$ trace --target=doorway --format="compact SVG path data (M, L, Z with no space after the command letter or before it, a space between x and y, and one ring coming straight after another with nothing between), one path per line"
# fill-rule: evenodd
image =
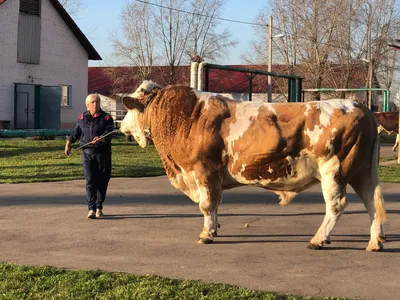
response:
M15 84L15 121L14 119L15 129L60 129L61 107L61 86L46 86L30 84Z

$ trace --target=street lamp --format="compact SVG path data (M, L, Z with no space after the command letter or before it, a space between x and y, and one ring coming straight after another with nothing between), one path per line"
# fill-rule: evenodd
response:
M268 72L271 72L272 68L272 42L273 38L282 38L286 35L282 34L278 34L274 36L272 34L272 16L270 16L269 23L268 45ZM268 75L268 95L267 102L272 102L272 79L270 75Z

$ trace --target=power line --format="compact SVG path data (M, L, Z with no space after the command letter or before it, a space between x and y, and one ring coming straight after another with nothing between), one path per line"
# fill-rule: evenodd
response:
M175 11L193 15L195 15L208 18L235 23L260 26L267 27L269 26L265 24L263 24L250 22L235 20L217 17L188 11L175 8L173 8L157 4L149 2L150 1L140 0L135 0L135 1L154 6Z
M260 26L268 28L270 24L263 24L251 22L242 21L224 18L217 17L188 11L170 7L154 3L144 0L134 0L141 3L150 5L165 9L167 9L171 10L188 14L195 15L208 18L213 19L235 23L250 25ZM294 36L295 34L279 28L272 26L272 29L278 30L278 31L287 35L289 35ZM297 35L297 37L308 41L312 41L310 38L302 36ZM342 48L342 47L334 45L338 48Z
M207 18L230 22L235 23L248 25L259 26L268 28L270 24L265 24L250 22L236 20L207 15L199 13L179 9L166 6L150 2L147 0L134 0L137 2L154 6L165 9L167 9L171 10L188 14L195 15ZM286 35L295 36L296 34L290 32L276 27L272 26L272 29L278 30L280 32L285 34ZM331 42L323 43L320 44L322 45L327 45L327 44L331 47L339 49L348 49L344 47L334 44ZM311 38L299 35L296 36L299 38L307 41L314 42Z

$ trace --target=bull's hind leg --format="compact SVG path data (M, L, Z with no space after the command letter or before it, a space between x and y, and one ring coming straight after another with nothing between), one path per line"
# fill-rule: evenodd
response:
M323 195L326 205L326 211L324 219L315 236L311 240L308 248L313 249L319 249L323 247L325 243L330 244L329 236L336 223L342 214L347 204L347 199L345 195L345 191L346 185L343 180L341 174L340 165L338 161L333 158L327 162L320 168L321 176L321 184Z
M396 135L396 139L394 144L392 148L393 153L394 152L396 151L398 146L399 146L400 138L400 133Z
M382 243L385 242L386 238L384 234L382 222L384 217L380 217L382 214L383 205L383 201L380 187L374 179L374 176L377 177L377 173L375 176L369 167L368 169L364 170L355 176L353 178L350 182L350 184L361 199L363 201L364 205L368 212L371 226L370 231L371 238L368 245L366 249L368 251L381 251L383 247ZM381 202L382 206L379 206Z

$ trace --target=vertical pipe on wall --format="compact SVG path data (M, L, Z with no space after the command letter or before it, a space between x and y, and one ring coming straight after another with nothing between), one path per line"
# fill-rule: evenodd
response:
M196 89L197 87L197 80L198 64L199 66L198 62L193 62L191 63L190 78L190 87Z

